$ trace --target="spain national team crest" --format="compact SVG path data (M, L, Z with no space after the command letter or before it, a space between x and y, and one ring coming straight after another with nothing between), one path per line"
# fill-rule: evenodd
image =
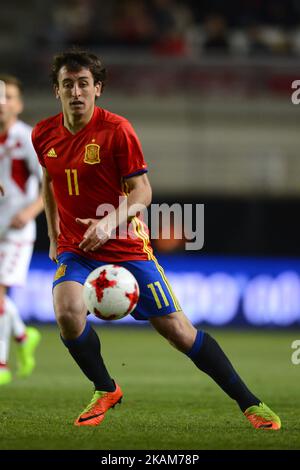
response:
M65 275L67 267L65 264L61 264L57 269L54 277L54 281L55 281L59 279Z
M100 146L97 144L89 144L85 146L85 153L84 162L89 164L93 164L100 163Z

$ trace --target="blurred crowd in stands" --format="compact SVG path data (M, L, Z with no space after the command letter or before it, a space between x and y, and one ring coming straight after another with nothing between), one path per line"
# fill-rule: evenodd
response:
M242 54L240 55L300 55L300 0L294 0L164 0L52 0L51 5L51 14L46 27L37 32L36 40L46 46L71 45L126 48L147 51L154 54L180 57L185 56Z

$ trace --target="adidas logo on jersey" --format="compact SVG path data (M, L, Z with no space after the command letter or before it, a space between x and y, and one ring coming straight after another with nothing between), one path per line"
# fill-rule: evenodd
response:
M56 158L57 156L57 155L54 148L51 148L47 154L47 158L48 157Z

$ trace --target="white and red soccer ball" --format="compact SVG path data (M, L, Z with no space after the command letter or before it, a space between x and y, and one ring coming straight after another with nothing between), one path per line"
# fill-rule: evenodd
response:
M139 299L139 286L134 276L124 267L109 264L98 268L91 272L85 282L83 292L83 298L88 310L97 317L103 320L118 320L131 313L135 308Z

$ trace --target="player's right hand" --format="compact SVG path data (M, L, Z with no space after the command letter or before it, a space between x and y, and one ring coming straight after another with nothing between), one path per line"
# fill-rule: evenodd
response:
M76 218L76 222L80 225L86 228L86 230L80 243L78 247L85 252L90 251L95 251L108 241L111 235L111 231L108 226L107 217L100 219L102 220L89 218L87 219L82 219Z
M56 240L50 240L49 254L49 258L53 261L57 263L57 244Z

